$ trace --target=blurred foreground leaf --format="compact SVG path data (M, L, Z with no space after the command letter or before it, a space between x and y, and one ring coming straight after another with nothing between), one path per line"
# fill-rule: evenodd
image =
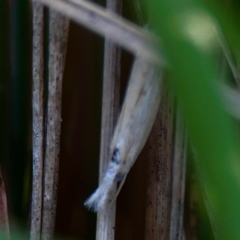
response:
M239 147L236 136L234 132L234 127L229 116L225 114L222 108L222 101L216 89L216 82L219 78L213 62L211 56L218 44L216 35L217 33L217 27L215 19L211 16L207 8L199 1L183 0L179 1L167 0L150 0L148 3L153 27L155 31L162 40L163 48L166 53L171 75L171 82L181 105L183 110L192 144L196 151L197 156L196 161L207 200L207 207L215 233L216 239L240 239L240 230L239 226L240 218L240 210L239 206L240 198L240 178Z

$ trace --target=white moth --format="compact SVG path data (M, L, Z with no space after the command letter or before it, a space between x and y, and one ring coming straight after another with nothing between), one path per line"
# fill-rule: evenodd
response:
M86 207L94 211L98 211L106 209L108 205L116 199L117 194L114 190L117 182L121 182L117 192L119 192L130 169L133 165L146 142L153 125L159 107L160 101L161 74L159 69L151 63L140 57L136 57L132 70L130 79L124 102L113 137L110 150L110 155L112 157L104 177L100 185L85 203Z

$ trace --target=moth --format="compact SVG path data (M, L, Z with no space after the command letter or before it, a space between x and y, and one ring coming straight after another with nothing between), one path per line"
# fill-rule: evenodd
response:
M131 74L123 105L113 136L110 149L111 160L101 183L94 193L88 198L84 204L86 207L96 212L105 210L116 198L127 176L127 175L145 144L153 125L160 103L160 99L161 77L162 73L159 68L159 67L140 57L136 57L133 65ZM114 191L116 184L116 182L119 183L118 192Z

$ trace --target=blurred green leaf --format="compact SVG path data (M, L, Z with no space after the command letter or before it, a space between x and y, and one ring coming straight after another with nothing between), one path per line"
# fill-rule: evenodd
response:
M198 168L207 198L207 205L210 216L216 235L221 239L240 239L240 230L239 226L240 218L240 208L238 207L240 200L240 178L239 147L236 136L234 132L234 127L229 116L225 114L222 108L222 101L216 87L216 82L219 78L217 71L211 58L211 54L216 50L217 40L216 36L217 30L217 25L215 20L206 6L200 1L183 0L179 1L167 0L149 0L149 6L151 21L155 31L162 40L163 44L162 46L167 55L168 62L171 73L171 82L184 112L189 134L193 145L196 149L197 155L196 163Z

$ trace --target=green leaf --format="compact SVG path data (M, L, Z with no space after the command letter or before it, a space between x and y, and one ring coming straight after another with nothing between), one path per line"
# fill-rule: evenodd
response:
M221 239L240 239L240 230L239 226L240 218L240 210L239 206L240 200L240 164L239 160L240 154L237 139L231 119L224 111L222 105L222 100L216 88L216 83L219 78L217 71L212 60L211 55L216 51L217 39L217 26L216 21L210 13L206 6L200 1L183 0L179 1L167 0L149 0L148 4L150 10L151 22L157 35L162 38L162 46L167 55L167 59L171 74L171 82L183 110L192 144L196 150L197 156L196 163L199 171L206 196L208 210L216 235Z

